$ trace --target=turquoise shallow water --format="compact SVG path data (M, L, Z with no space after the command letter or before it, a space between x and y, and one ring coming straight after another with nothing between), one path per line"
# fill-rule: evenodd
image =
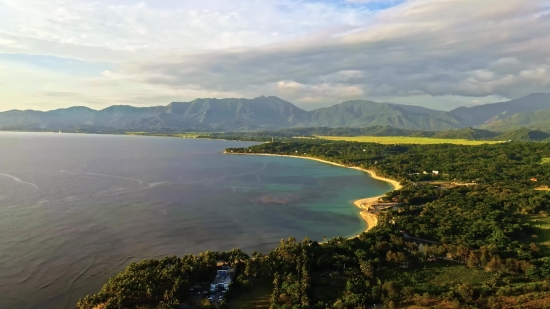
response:
M207 250L227 250L241 248L247 251L269 251L283 238L291 236L301 239L307 236L315 240L327 237L355 235L366 228L351 201L364 197L379 195L391 189L391 185L374 179L364 173L309 160L277 157L225 155L218 153L229 147L249 146L254 143L151 137L32 133L0 133L0 254L0 308L72 308L79 298L98 291L102 284L132 261L201 252Z

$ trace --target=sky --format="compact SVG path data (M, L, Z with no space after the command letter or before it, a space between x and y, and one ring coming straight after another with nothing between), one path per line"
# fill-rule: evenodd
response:
M251 98L263 95L277 96L308 110L355 99L418 105L443 110L509 100L537 92L550 92L550 0L166 0L144 1L122 0L0 0L0 111L15 109L48 110L72 106L87 106L97 110L112 105L151 106L190 101L196 98Z

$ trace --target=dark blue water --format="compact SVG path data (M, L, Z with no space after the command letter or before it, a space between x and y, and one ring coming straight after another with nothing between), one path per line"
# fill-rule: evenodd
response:
M366 228L351 201L363 197L379 195L391 189L389 184L375 180L360 171L337 167L309 160L275 157L224 155L219 153L226 148L248 146L254 143L153 137L3 132L0 138L0 308L73 308L79 298L97 292L105 282L132 261L213 250L218 251L240 248L249 251L269 251L283 238L291 236L301 239L307 236L318 241L326 237L355 235Z

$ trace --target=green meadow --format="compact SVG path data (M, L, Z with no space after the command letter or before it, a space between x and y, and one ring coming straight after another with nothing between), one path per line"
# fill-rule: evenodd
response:
M480 141L461 139L443 139L439 138L417 137L389 136L359 136L353 137L317 136L320 138L328 140L344 141L363 142L369 142L383 144L448 144L467 145L471 145L494 144L499 143L499 141Z

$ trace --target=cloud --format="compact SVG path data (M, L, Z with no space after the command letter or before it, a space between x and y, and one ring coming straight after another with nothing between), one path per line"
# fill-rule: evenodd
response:
M385 11L377 16L374 23L350 34L337 37L328 35L313 41L307 39L281 44L248 48L243 50L222 50L188 56L176 56L160 60L132 63L122 70L139 77L140 82L181 87L191 83L201 85L203 89L220 90L261 88L268 84L285 85L289 98L299 100L305 89L318 89L320 98L324 97L322 91L331 81L335 87L345 85L359 90L364 97L407 96L422 94L437 96L452 95L470 97L481 97L495 95L510 98L548 89L549 64L547 56L550 51L550 34L542 29L550 29L549 12L543 8L544 1L532 0L528 4L520 0L498 1L494 0L416 0ZM350 77L338 78L343 72L355 72Z
M326 83L311 85L301 84L294 81L278 81L280 82L270 84L268 88L270 92L283 97L298 97L295 101L298 103L302 103L306 105L318 103L320 101L332 100L334 102L345 100L349 100L362 98L364 94L362 89L356 86L343 84Z
M39 54L78 59L84 62L108 64L108 70L79 79L78 84L101 90L108 103L126 101L130 98L136 98L136 104L146 104L146 100L135 97L140 93L147 99L158 100L170 98L188 101L196 96L205 97L275 95L310 107L359 98L400 102L436 105L436 99L447 108L461 104L485 103L487 98L515 98L534 92L546 92L550 84L550 10L545 0L414 0L402 1L352 0L332 2L322 1L266 0L204 1L192 0L181 2L169 0L135 3L123 0L110 1L56 0L53 4L35 0L3 0L0 11L0 52ZM98 94L78 85L76 91L94 101L98 101ZM371 3L389 3L388 9L372 9ZM168 102L154 101L149 104L159 104ZM42 91L61 91L55 88Z
M68 97L73 98L80 97L83 95L80 93L73 92L69 92L62 90L64 91L46 91L42 93L44 96L56 98L61 97Z
M38 0L5 0L0 17L5 17L4 21L0 20L0 37L8 42L20 43L19 47L12 46L6 52L17 53L35 53L39 52L59 56L98 61L122 62L129 58L155 57L166 51L183 54L207 50L270 44L318 32L331 31L332 27L348 27L362 24L372 12L367 8L342 8L329 3L285 0L236 0L230 2L218 0L204 1L199 0L179 1L138 2L122 1L57 0L52 3Z

